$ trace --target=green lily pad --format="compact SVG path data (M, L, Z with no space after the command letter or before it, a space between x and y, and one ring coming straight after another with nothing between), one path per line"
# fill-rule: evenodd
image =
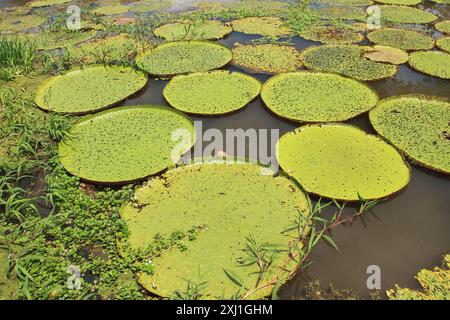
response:
M178 74L183 74L197 72L202 72L220 68L232 60L232 51L227 47L217 43L205 41L177 41L175 42L168 42L160 45L152 49L143 52L136 57L136 62L139 67L150 74L158 76L169 77Z
M46 22L46 18L42 16L34 14L28 15L5 15L7 14L1 16L0 21L0 30L3 32L13 32L20 31L37 27L41 25Z
M440 4L450 4L450 0L430 0L433 2Z
M39 1L34 1L29 4L30 7L35 7L33 8L42 7L57 5L67 3L71 1L72 0L37 0Z
M422 10L405 6L387 5L380 6L382 19L390 22L405 23L420 24L424 24L432 22L436 20L437 16L429 12Z
M450 37L443 37L445 38L441 38L436 41L437 47L438 47L442 50L447 52L450 53Z
M82 42L86 41L96 35L96 31L79 32L50 32L44 33L37 35L36 34L24 35L23 37L32 41L36 42L37 49L42 50L49 50L67 47L75 45Z
M238 282L247 289L255 287L259 273L256 264L247 265L244 261L247 257L245 250L246 238L252 235L259 245L271 248L277 246L278 252L288 247L294 233L287 234L282 232L296 220L300 218L308 220L309 206L304 194L290 179L284 176L273 177L261 174L262 167L252 164L228 164L213 163L186 166L166 172L162 177L151 179L147 185L137 190L134 201L121 209L121 215L128 227L130 234L127 243L130 249L145 250L158 238L170 237L173 233L186 232L196 227L204 227L191 241L185 240L185 250L175 247L171 248L151 260L155 268L153 275L143 273L139 274L139 281L148 291L163 297L170 297L177 291L185 291L188 282L206 282L201 299L217 299L221 297L229 298L239 290ZM272 257L272 265L263 276L261 284L266 284L268 279L277 278L282 282L292 266L287 265L285 270L281 269L289 259L289 252L279 252ZM255 292L248 298L260 298L269 294L273 286L269 285ZM267 259L272 255L266 252Z
M355 45L325 45L321 46L313 46L306 49L302 52L302 61L307 68L317 71L337 73L345 75L363 81L369 81L382 79L390 77L396 74L397 70L396 66L388 64L372 61L364 57L364 53L371 50L370 47L363 47Z
M10 300L17 299L17 295L19 290L19 282L16 278L12 278L8 277L8 272L9 266L8 259L8 255L7 251L0 247L0 300Z
M292 33L292 32L289 28L285 26L283 21L278 18L272 17L249 17L241 19L232 21L231 24L234 31L236 31L248 34L259 34L257 35L276 37L288 35Z
M382 100L379 105L370 111L369 115L371 123L377 132L388 140L399 149L416 162L426 167L445 173L450 174L450 129L449 125L450 113L450 103L437 97L413 96L400 96Z
M299 52L294 47L272 44L250 45L244 45L236 44L233 50L233 57L232 64L250 72L257 73L262 73L273 74L298 70L302 65Z
M158 173L179 161L179 157L193 146L194 141L182 141L172 140L172 134L178 130L189 133L192 140L194 140L194 128L192 120L176 110L160 106L127 106L112 109L84 117L77 122L70 130L65 138L58 146L60 161L67 171L87 181L105 184L128 183ZM180 146L180 151L175 147ZM177 153L172 152L177 149Z
M433 76L445 79L450 79L450 54L448 53L437 51L422 51L411 53L410 58L408 62L411 67L416 70L423 73Z
M435 28L439 31L446 34L450 34L450 20L446 20L435 24Z
M403 158L395 149L377 136L368 134L362 130L354 126L342 124L322 124L320 125L308 125L301 127L282 136L277 145L277 155L280 166L290 175L298 181L306 191L325 197L343 200L356 201L361 197L365 199L372 199L383 198L395 193L402 189L408 184L410 177L410 170Z
M372 42L380 45L393 47L405 50L423 50L432 49L434 46L434 40L430 37L418 32L409 30L402 29L386 28L376 30L369 33L367 37Z
M325 26L311 25L303 28L299 35L303 38L309 40L316 41L328 44L351 44L360 42L364 40L364 36L358 32L348 28L336 26Z
M125 13L129 11L131 7L122 5L112 5L108 6L102 6L95 9L92 12L98 15L117 15Z
M408 53L400 49L387 46L377 46L372 47L372 50L364 54L364 56L372 61L391 63L392 64L397 65L405 63L408 61L409 57Z
M361 21L366 19L367 14L364 8L359 6L349 6L335 5L326 6L317 8L312 11L318 13L318 16L324 19L331 19L352 20L356 20Z
M268 108L281 117L296 121L307 122L318 122L343 121L354 117L367 111L376 105L378 98L377 93L363 83L335 74L304 72L296 72L292 73L285 73L274 76L265 83L261 92L262 99Z
M423 1L421 0L375 0L375 2L385 4L393 5L410 6L414 6L421 3Z
M162 25L154 30L155 35L170 41L179 40L209 40L220 39L232 32L232 27L224 25L221 21L212 20L214 21L188 22L180 22Z
M102 65L94 65L79 69L75 69L63 75L53 77L41 84L36 93L35 102L40 108L50 111L62 113L75 114L83 114L107 108L123 100L144 88L147 83L147 77L145 73L140 72L128 67L106 67Z
M324 4L333 5L352 6L368 6L373 4L374 2L370 0L312 0L311 3L314 4Z
M164 97L169 103L173 107L184 112L195 114L212 115L224 114L232 112L242 108L259 95L261 88L261 83L256 79L248 75L238 72L232 72L219 70L210 72L176 76L168 83L163 92Z
M130 11L141 13L156 11L159 11L164 9L168 9L174 5L176 1L172 0L148 0L144 1L140 1L138 2L134 5L130 7Z

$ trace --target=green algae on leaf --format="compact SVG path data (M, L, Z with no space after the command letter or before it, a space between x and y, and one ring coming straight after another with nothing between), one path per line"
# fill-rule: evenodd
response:
M122 5L112 5L108 6L101 6L91 11L94 13L98 15L117 15L125 13L129 11L131 7Z
M108 110L81 118L69 131L66 137L58 146L60 161L67 171L85 180L105 184L128 183L157 173L178 162L180 156L191 148L194 142L194 129L192 120L178 111L167 107L157 106L125 106ZM190 134L190 138L183 141L172 139L172 135L177 129ZM172 153L176 148L177 154Z
M292 33L292 32L288 27L284 26L284 22L278 18L272 17L249 17L236 20L232 21L231 24L234 31L236 31L248 34L256 34L264 36L276 37L288 35Z
M374 0L375 2L384 4L393 5L410 6L414 6L422 2L422 0Z
M227 47L217 43L205 41L193 41L177 41L164 43L154 48L144 51L136 57L136 62L139 67L150 74L158 76L169 77L178 74L183 74L195 72L202 72L220 68L232 60L232 51Z
M292 73L285 73L274 76L265 83L261 92L262 99L268 108L281 117L296 121L307 122L319 122L342 121L352 118L367 111L376 105L378 98L377 94L365 84L336 74L305 72L296 72Z
M210 40L221 39L232 31L231 27L226 25L219 21L214 20L210 21L206 21L196 22L179 22L162 25L154 30L155 35L170 41L179 40Z
M442 21L435 24L435 28L439 31L446 34L450 34L450 20L444 20L446 21Z
M201 299L231 298L241 287L231 280L228 275L234 275L244 287L244 292L255 287L258 282L259 272L256 264L247 264L245 250L246 240L250 235L262 246L268 249L277 249L273 256L271 266L259 281L260 285L268 286L255 291L249 299L262 298L270 294L274 284L269 283L271 279L278 279L282 284L290 270L296 267L289 263L290 255L288 249L293 236L299 237L296 231L286 232L287 227L298 220L308 222L309 206L305 196L295 183L285 176L281 175L275 177L261 174L262 167L254 164L236 163L232 164L218 163L210 163L185 166L168 171L161 176L149 180L148 184L136 190L134 201L122 208L121 215L129 231L129 238L120 243L122 248L124 243L132 250L145 250L154 243L155 239L170 237L174 234L187 233L195 227L203 227L193 239L186 239L184 249L174 246L156 257L151 257L151 262L155 267L153 274L138 273L140 283L149 291L161 297L169 297L177 291L185 291L188 281L197 282L206 282ZM267 252L267 258L273 255ZM306 224L302 223L300 229Z
M396 74L397 70L396 66L388 64L372 61L364 57L364 53L370 51L370 47L363 47L355 45L324 45L322 46L313 46L302 51L302 61L307 68L317 71L337 73L345 75L363 81L370 81L382 79L390 77Z
M303 28L299 34L303 38L309 40L316 41L328 44L351 44L360 42L364 40L364 36L358 32L346 27L338 26L329 26L311 25Z
M450 79L450 54L448 53L437 51L419 51L411 53L410 58L408 62L410 66L414 69L418 71L432 76L441 78L446 79Z
M437 47L438 47L442 50L447 52L450 53L450 37L445 37L438 39L436 42Z
M300 53L293 47L274 44L246 45L236 44L233 50L233 57L232 64L249 72L256 73L263 73L272 74L284 72L294 71L300 68L302 64L300 57Z
M450 103L437 97L413 96L402 96L383 99L378 106L371 110L369 114L370 120L376 131L417 163L432 169L449 174L450 172Z
M62 113L75 114L83 114L100 110L115 104L121 101L140 90L147 84L147 78L146 74L129 67L120 67L114 66L106 67L102 65L93 65L78 69L72 70L63 75L53 77L41 84L36 93L35 102L40 108L50 111Z
M238 72L232 72L220 70L208 72L177 76L171 79L171 80L164 89L163 94L165 98L169 103L173 107L184 112L195 114L214 115L229 113L238 110L246 105L258 95L261 89L261 83L256 79L248 75Z
M375 135L370 135L355 126L343 124L305 125L282 136L277 144L277 156L280 166L291 176L297 180L306 191L325 197L343 200L356 201L361 197L365 199L374 199L386 197L401 190L408 184L410 177L410 170L403 158L394 148Z
M391 63L392 64L397 65L405 63L408 61L409 57L408 53L400 49L387 46L379 46L377 45L373 47L372 46L371 50L365 53L364 56L372 61Z
M381 13L381 19L391 22L401 23L422 24L426 24L435 21L437 18L437 16L429 12L422 10L405 6L389 5L380 5Z
M388 46L405 50L426 50L434 48L434 40L430 37L418 32L409 30L389 28L384 28L382 29L376 30L369 33L367 37L373 43L385 46Z
M33 1L27 5L30 5L28 6L35 8L41 7L52 6L67 3L71 1L72 0L39 0L37 1Z

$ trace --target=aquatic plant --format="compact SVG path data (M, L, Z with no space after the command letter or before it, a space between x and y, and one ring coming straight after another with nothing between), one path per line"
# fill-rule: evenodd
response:
M450 37L445 37L438 39L436 42L437 47L438 47L442 50L447 52L450 53Z
M171 7L175 4L174 0L144 0L146 1L142 1L134 2L134 5L129 7L129 11L131 11L137 13L143 13L155 11L160 11L164 9L167 9Z
M233 58L232 63L238 67L253 73L266 73L271 74L298 70L302 65L299 52L294 47L274 44L246 45L242 45L237 43L233 49Z
M410 177L410 170L401 155L391 146L377 136L368 134L362 130L354 126L343 124L320 124L303 126L282 136L277 144L277 157L281 167L291 176L297 180L306 191L326 197L343 200L356 201L360 199L374 199L386 197L402 189L408 184Z
M306 27L298 34L303 38L309 40L316 41L328 44L351 44L360 42L364 40L364 36L358 32L346 27L330 25L329 26L311 25Z
M98 15L117 15L125 13L129 11L130 9L130 7L129 6L121 5L112 5L108 6L101 6L91 11L94 13Z
M38 1L33 1L27 5L31 6L30 7L36 8L41 7L52 6L62 4L69 2L71 1L69 0L36 0Z
M437 16L429 12L422 10L405 6L389 5L380 5L382 19L391 22L401 23L422 24L426 24L435 21L437 18Z
M355 80L334 74L306 72L296 72L276 75L264 83L261 93L262 99L269 109L281 117L296 121L307 122L316 122L343 121L354 117L369 110L376 105L378 98L377 94L366 85Z
M226 25L219 21L213 20L207 21L189 21L166 24L159 27L154 30L155 35L170 41L179 40L212 40L222 38L233 31L230 26Z
M325 45L321 46L313 46L306 49L301 53L302 61L307 68L317 71L339 73L354 78L358 80L367 81L377 80L390 77L396 74L397 70L395 66L383 63L371 61L363 56L365 52L370 51L370 47L365 47L354 45Z
M36 43L36 48L39 50L50 50L55 49L62 48L75 45L82 42L86 41L96 35L96 31L88 31L84 32L80 31L59 31L55 32L45 32L38 35L34 34L28 34L19 36L22 38L28 39Z
M95 65L91 65L80 69L74 69L63 75L53 77L40 85L36 92L35 103L42 109L55 112L73 114L83 114L104 109L121 101L140 90L147 84L147 78L146 74L127 67Z
M448 125L448 121L450 118L450 103L437 97L413 96L401 96L384 99L375 108L370 111L369 116L371 122L376 131L417 163L426 167L445 173L450 173L450 154L449 141L450 133Z
M261 88L261 83L256 79L248 75L238 72L220 71L197 73L177 76L171 79L164 89L163 94L165 98L169 103L173 107L184 112L196 114L211 115L223 114L235 111L242 108L259 95Z
M291 34L292 32L284 23L281 19L273 17L249 17L241 19L232 21L231 24L234 31L242 32L248 34L255 34L274 37L285 36Z
M35 44L29 41L17 38L12 38L4 36L0 36L0 68L2 69L0 72L0 80L11 80L18 75L22 73L28 74L35 69L36 54L35 52L36 48Z
M14 276L10 274L9 253L7 244L3 244L1 240L2 235L0 233L0 300L12 300L17 299L19 288L19 284L18 280Z
M368 6L373 4L374 2L370 0L311 0L310 3L313 4L324 4L333 5L352 6Z
M408 62L410 66L414 69L418 71L432 76L441 78L446 79L450 79L450 54L448 53L437 51L419 51L411 53L410 58Z
M122 255L131 250L145 250L153 245L156 239L179 235L181 241L158 256L146 257L155 267L153 274L139 273L139 281L148 291L163 297L170 297L174 293L183 291L189 281L194 284L205 283L200 294L202 299L214 299L246 296L250 298L259 298L269 295L275 285L277 279L282 283L296 263L291 264L291 254L298 258L298 252L289 253L290 242L295 238L304 234L309 213L309 204L303 192L289 179L282 175L276 177L260 174L263 167L252 164L206 163L186 166L168 171L160 177L153 178L145 185L137 190L133 201L122 209L121 216L127 225L130 233L127 241L121 241ZM295 221L300 221L294 230L287 230Z
M160 106L128 106L115 108L81 118L72 128L65 138L59 145L59 155L61 163L68 171L84 180L107 184L122 183L133 181L155 174L178 162L180 156L192 147L194 137L192 120L176 110ZM190 137L178 142L184 135L172 140L172 134L180 129L180 135L189 133ZM180 146L179 150L175 150L176 154L171 154L176 146Z
M367 14L364 8L359 6L347 6L332 5L328 6L323 6L313 9L313 12L316 12L318 16L324 19L333 19L350 20L354 20L361 21L365 20Z
M10 15L2 14L0 20L0 30L3 32L13 32L22 31L28 29L34 28L45 23L47 19L44 17L36 14L32 14L26 15L28 14Z
M218 2L204 1L199 1L194 4L202 13L215 13L217 16L239 18L253 16L283 16L292 8L292 4L282 1L270 1L248 0L243 1L223 1Z
M375 2L384 4L393 5L410 6L414 6L421 3L423 1L419 0L375 0Z
M446 21L442 21L435 24L435 28L439 31L446 34L450 34L450 20L444 20Z
M389 63L397 65L405 63L408 61L409 57L408 53L400 49L387 46L381 46L377 45L373 47L372 46L371 50L366 52L364 56L372 61Z
M368 34L367 37L370 41L376 44L384 46L388 46L405 50L423 50L432 49L434 46L434 42L433 38L418 32L409 30L401 29L387 28L383 28L378 30L373 31Z
M430 0L433 2L440 4L450 4L450 0Z
M232 53L229 48L221 44L205 41L195 41L180 41L164 43L154 48L144 51L136 57L136 62L139 67L150 74L158 76L169 77L178 74L182 74L196 72L203 72L219 68L227 64L232 58Z

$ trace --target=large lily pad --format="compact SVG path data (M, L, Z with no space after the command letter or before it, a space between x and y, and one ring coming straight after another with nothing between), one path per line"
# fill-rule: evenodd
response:
M355 45L324 45L322 46L313 46L306 49L302 53L302 59L305 66L310 69L317 71L339 73L354 78L358 80L367 81L377 80L390 77L396 74L397 70L396 66L378 62L372 61L364 57L364 53L371 50L369 47L363 47Z
M94 65L78 69L73 70L63 75L52 77L41 85L36 92L35 103L41 108L50 111L62 113L77 114L83 114L107 108L123 100L144 88L147 83L147 77L145 73L137 71L132 68L126 67L107 67L100 65Z
M380 6L382 19L391 22L401 23L424 24L432 22L436 20L437 16L429 12L422 10L405 6L387 5Z
M361 21L365 20L367 14L364 8L359 6L355 6L349 5L351 6L339 5L330 5L328 6L322 6L317 8L312 12L316 12L319 17L326 19L354 20Z
M355 80L351 79L335 74L304 72L297 72L293 73L286 73L277 75L268 80L264 85L261 94L261 96L268 108L281 117L296 121L309 122L343 121L354 117L369 110L376 105L378 98L377 94L366 85Z
M422 72L429 75L445 79L450 79L450 54L448 53L437 51L423 51L419 52L414 52L410 55L410 59L408 62L410 66L418 71Z
M243 107L257 96L258 96L261 89L261 83L256 79L248 75L238 72L232 72L219 70L210 72L176 76L166 86L163 93L165 98L171 106L188 113L208 115L213 115L229 113L237 110Z
M71 128L66 137L58 146L60 160L67 171L85 180L99 183L110 184L130 182L158 173L177 162L182 154L191 148L194 142L194 129L192 120L176 110L160 106L127 106L112 109L84 117ZM191 138L184 141L172 140L172 134L181 129L179 137L188 132ZM176 154L174 150L178 150Z
M430 37L418 32L409 30L401 29L388 28L384 28L369 33L367 37L372 42L380 45L393 47L398 48L405 50L426 50L434 48L434 40Z
M112 5L108 6L101 6L93 10L93 14L94 13L98 15L117 15L125 13L129 11L130 9L130 7L122 5Z
M232 53L230 49L225 46L216 43L205 41L177 41L165 43L154 48L143 52L136 57L136 62L139 67L150 74L160 76L167 77L179 74L183 74L195 72L202 72L220 68L228 63L232 58Z
M259 244L268 247L278 245L277 249L287 249L291 240L283 231L300 217L307 218L309 207L304 194L291 180L284 176L273 177L261 174L262 167L251 164L227 164L213 163L187 166L166 172L161 178L154 178L145 186L137 190L134 201L122 209L121 215L128 227L130 234L127 244L132 249L146 249L154 244L155 240L186 232L196 227L204 226L192 241L184 240L185 250L175 247L163 252L161 256L152 258L152 263L155 267L154 274L139 274L139 281L149 291L163 297L170 297L177 291L185 291L189 280L193 283L206 282L206 288L201 291L201 299L229 298L239 290L238 281L249 290L256 285L259 273L256 264L246 265L244 262L247 257L245 252L246 238L252 235ZM282 282L288 271L281 268L289 258L288 252L280 252L272 258L272 265L259 284L265 284L270 279L278 277ZM256 291L250 298L262 297L270 293L272 286Z
M422 0L375 0L375 2L385 4L393 5L410 6L414 6L422 2Z
M360 42L364 40L364 36L358 32L346 27L338 26L325 26L311 25L303 28L299 34L303 38L309 40L316 41L329 44L351 44Z
M436 29L441 32L446 34L450 34L450 20L445 20L435 24Z
M405 63L408 61L409 57L408 53L400 49L387 46L382 46L376 45L369 51L364 54L364 58L365 57L373 61L381 62L385 62L397 65Z
M32 41L36 43L36 48L40 50L50 50L60 48L69 47L88 40L93 37L96 33L96 31L92 31L82 32L81 31L71 32L60 31L58 32L48 32L37 35L32 34L21 36Z
M26 15L27 14L19 15L9 15L3 14L0 19L0 32L13 32L20 31L37 27L42 24L46 22L46 18L42 16L34 14Z
M450 172L450 128L449 124L450 116L450 103L442 100L436 97L412 96L400 96L382 100L378 106L369 112L370 120L376 131L405 153L416 162L429 168L449 174Z
M71 1L72 0L40 0L36 1L32 1L29 5L31 7L37 8L40 7L52 6L67 3Z
M438 39L436 42L437 47L438 47L442 50L447 52L450 53L450 37L445 37Z
M313 4L321 4L332 5L351 6L368 6L373 4L373 1L369 0L311 0L312 5Z
M277 145L277 156L281 167L299 182L306 191L330 198L353 201L359 200L359 198L369 199L384 198L402 189L408 184L410 177L410 170L403 158L394 148L375 135L370 135L355 126L340 124L323 124L321 125L306 125L284 135L280 139Z
M233 58L232 63L241 68L253 73L264 73L271 74L298 70L302 65L299 52L294 47L274 44L248 45L243 45L237 44L233 50Z
M209 22L208 20L199 22L191 21L181 22L166 24L159 27L154 30L155 35L170 41L179 40L209 40L220 39L232 32L232 28L230 26L226 25L219 21L214 20Z
M236 20L231 22L232 26L235 31L242 32L248 34L256 34L266 36L276 37L281 36L288 35L292 33L290 29L284 25L284 22L278 18L272 17L250 17Z

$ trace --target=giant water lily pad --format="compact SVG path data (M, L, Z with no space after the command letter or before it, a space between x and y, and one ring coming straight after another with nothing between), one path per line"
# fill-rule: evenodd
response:
M365 8L358 6L332 5L328 6L323 6L316 8L313 12L317 13L318 16L324 19L330 19L351 20L355 20L360 21L365 20L366 14Z
M422 2L422 0L375 0L375 2L385 4L393 5L410 6L414 6Z
M390 77L396 74L397 70L396 66L378 62L372 61L364 57L364 53L371 50L370 47L362 47L354 45L325 45L321 46L313 46L308 48L302 52L302 59L305 66L310 69L318 71L338 73L360 80L367 81L377 80Z
M170 41L179 40L189 40L196 39L201 40L218 39L222 38L228 34L231 33L232 29L231 27L226 25L219 21L206 21L194 22L196 21L188 22L190 21L166 24L159 27L154 30L155 35Z
M93 10L93 14L94 13L98 15L117 15L125 13L129 11L130 9L130 7L122 5L113 5L109 6L101 6Z
M232 53L230 49L225 46L216 43L205 41L177 41L165 43L154 48L143 52L136 57L136 62L139 67L150 74L160 76L172 76L178 74L182 74L196 72L203 72L219 68L227 64L232 58Z
M256 34L266 36L276 37L281 36L288 35L292 33L290 29L284 25L284 22L278 18L272 17L250 17L236 20L231 22L232 26L235 31L242 32L248 34Z
M377 94L366 85L355 80L351 79L335 74L304 72L297 72L293 73L286 73L277 75L268 80L264 85L261 94L261 96L268 108L281 117L296 121L309 122L343 121L349 119L367 111L376 105L378 98Z
M36 1L32 1L29 5L31 7L37 8L40 7L52 6L67 3L71 1L72 0L40 0Z
M329 44L351 44L361 42L365 38L360 33L349 28L338 26L325 26L311 25L303 28L299 34L303 38L309 40L316 41Z
M396 146L416 162L429 168L449 174L450 170L450 103L442 100L436 97L412 96L400 96L382 100L378 106L369 112L370 120L376 131Z
M250 45L243 45L237 44L233 50L233 58L232 63L237 66L250 72L257 73L266 73L271 74L298 70L302 65L299 52L294 47L272 44Z
M433 2L440 4L450 4L450 0L430 0Z
M435 24L436 29L441 32L446 34L450 34L450 20L445 20Z
M287 249L292 238L283 233L292 223L300 218L307 220L309 206L304 194L291 180L284 176L273 177L261 174L262 167L252 164L228 164L212 163L186 166L166 172L162 177L154 178L145 186L137 190L134 201L122 209L121 215L128 227L130 234L127 243L131 249L146 249L154 244L155 240L168 238L175 234L184 234L195 228L203 227L190 242L188 237L184 240L185 250L175 246L150 260L155 267L154 274L139 274L139 281L149 291L163 297L171 297L176 291L185 292L189 280L193 283L207 283L201 293L203 299L229 298L239 290L239 286L231 278L241 283L248 290L242 290L241 294L255 287L259 273L256 264L247 265L246 238L253 236L257 243L266 248L276 247L279 252L272 257L272 265L260 281L260 285L266 284L268 280L279 278L282 283L291 266L286 266L286 270L281 269L289 259L289 253L280 251ZM262 297L269 294L273 285L268 286L255 292L250 298ZM266 251L265 255L268 260L271 254Z
M0 17L0 32L13 32L20 31L37 27L42 24L46 22L46 18L42 16L34 14L28 15L22 14L24 15L7 15L5 14Z
M71 128L66 137L59 145L59 155L61 163L70 173L88 181L107 184L131 182L159 172L176 163L181 155L192 147L194 138L194 130L192 120L176 110L160 106L127 106L112 109L84 117ZM185 137L184 141L171 137L178 131L177 137Z
M321 4L332 5L351 6L368 6L373 4L373 1L369 0L312 0L311 3L314 4Z
M19 288L19 281L13 276L8 276L9 270L8 255L8 251L4 248L0 247L0 300L10 300L17 299Z
M371 48L371 50L365 53L363 56L373 61L381 62L385 62L397 65L405 63L408 61L409 57L408 53L400 49L387 46L378 46L378 45Z
M450 37L443 37L445 38L441 38L436 41L436 45L442 50L446 51L446 52L450 53Z
M42 50L48 50L67 47L72 46L77 44L88 40L93 37L96 33L96 31L91 31L83 32L79 31L73 32L51 32L43 33L38 35L32 34L22 36L23 38L28 39L36 43L37 49Z
M299 182L306 191L330 198L353 201L359 200L360 198L369 199L384 198L402 189L408 184L410 177L410 169L400 154L391 146L375 135L370 135L355 126L340 124L323 124L321 125L306 125L284 135L280 139L277 145L277 156L281 167Z
M420 52L415 52L410 55L410 59L408 62L410 66L418 71L422 72L429 75L445 79L450 79L450 54L438 51L422 51Z
M182 75L174 77L166 86L163 93L165 98L171 106L188 113L210 115L223 114L235 111L243 107L258 95L261 89L261 83L256 79L248 75L242 73L225 71L220 70L204 73L196 73L188 75Z
M372 42L380 45L393 47L398 48L405 50L423 50L432 49L434 46L434 40L430 37L418 32L409 30L401 29L388 28L384 28L369 33L367 37Z
M401 23L424 24L432 22L436 20L437 16L429 12L422 10L405 6L387 5L380 6L381 12L381 19L391 22Z
M49 111L73 114L82 114L100 110L106 108L123 100L142 89L147 84L147 77L145 73L137 71L132 68L126 67L108 67L95 65L73 70L63 75L52 77L41 85L36 92L35 103L41 108Z

